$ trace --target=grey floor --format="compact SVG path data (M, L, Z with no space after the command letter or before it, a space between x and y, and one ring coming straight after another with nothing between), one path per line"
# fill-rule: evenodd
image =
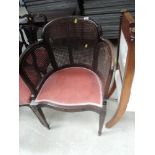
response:
M134 112L127 112L122 119L117 125L110 129L103 128L103 135L99 137L97 134L98 128L98 115L93 112L85 112L69 113L57 111L50 109L46 108L42 110L46 113L47 120L50 124L52 130L48 130L42 126L30 109L25 107L21 107L19 112L20 116L19 125L19 138L20 155L81 155L134 155ZM110 119L114 113L116 109L116 103L110 102L108 106L106 121Z

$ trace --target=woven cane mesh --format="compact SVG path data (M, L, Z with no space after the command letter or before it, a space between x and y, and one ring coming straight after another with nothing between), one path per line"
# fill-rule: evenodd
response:
M111 68L112 58L111 52L109 47L106 43L102 42L100 43L99 44L99 50L98 59L97 70L101 73L102 77L102 82L105 87L106 81L108 78L109 72Z
M58 47L53 47L53 52L57 63L59 67L63 67L62 66L70 64L69 56L68 49L67 47L61 47L61 45L58 49Z
M49 57L47 52L45 48L43 47L38 47L40 48L36 48L33 52L32 50L29 54L28 53L25 57L22 64L22 68L24 71L27 77L31 82L34 88L36 89L38 85L41 81L44 75L51 70L52 70L52 68L51 66L49 71Z
M98 31L96 26L93 21L85 20L83 18L71 17L63 17L65 18L60 18L53 21L46 25L45 29L44 30L44 37L47 42L51 42L57 44L65 45L69 46L68 45L75 47L77 44L77 48L78 47L86 42L87 43L91 43L90 45L94 45L92 43L96 43L98 38Z
M94 49L92 48L77 48L79 49L74 49L73 52L73 59L75 64L84 64L90 66L88 67L92 67L93 57L93 53Z
M51 22L47 24L44 30L43 36L45 41L50 45L51 49L51 50L54 54L58 67L65 65L70 64L71 60L74 64L85 64L90 66L91 67L92 66L93 56L93 51L99 39L99 33L96 26L94 22L87 20L82 19L84 18L71 17L68 17L64 18L60 18Z

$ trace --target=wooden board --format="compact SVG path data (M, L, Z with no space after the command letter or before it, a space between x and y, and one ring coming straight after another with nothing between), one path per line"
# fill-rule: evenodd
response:
M127 106L130 96L131 88L133 80L135 67L135 40L134 35L135 25L134 20L130 13L128 12L123 12L122 15L120 26L120 42L118 50L118 60L117 58L118 63L117 70L115 76L115 81L112 87L114 89L112 89L114 92L115 86L120 87L119 80L121 79L118 79L120 73L120 77L122 78L122 87L120 88L118 88L120 92L119 103L119 105L113 117L106 123L106 127L109 128L113 127L116 123L118 123L123 116L126 110ZM121 56L122 58L122 59L120 58ZM112 94L112 92L109 93Z

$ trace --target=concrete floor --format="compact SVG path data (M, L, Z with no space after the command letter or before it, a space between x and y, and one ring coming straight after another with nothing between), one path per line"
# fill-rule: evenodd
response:
M98 115L93 112L85 112L69 113L57 111L50 109L46 108L42 110L45 112L47 120L50 124L52 130L48 130L42 126L30 109L25 107L21 107L19 112L20 116L19 125L19 131L20 155L52 155L50 154L57 155L134 155L134 112L127 112L122 119L117 125L110 129L103 128L103 135L99 137L97 134L98 128ZM106 121L113 116L117 104L112 102L108 104Z

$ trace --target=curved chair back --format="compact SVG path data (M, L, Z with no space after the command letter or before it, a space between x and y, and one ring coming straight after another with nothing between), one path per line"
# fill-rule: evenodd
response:
M20 75L22 76L29 87L30 88L33 95L37 95L36 94L38 88L38 85L41 83L42 79L46 74L48 70L49 65L50 63L48 54L46 46L41 42L38 42L31 45L21 54L20 59L19 67Z
M81 17L72 16L68 17L64 17L58 18L50 22L44 27L43 32L43 37L46 42L53 45L54 44L55 46L58 45L64 46L79 47L79 46L86 47L83 45L87 44L88 48L91 46L95 45L99 40L100 35L101 31L99 31L98 27L99 27L98 25L87 17Z
M109 72L111 68L112 60L112 50L111 45L107 40L101 39L102 33L101 28L95 22L91 20L86 17L80 17L73 16L69 17L64 17L56 19L46 24L42 32L43 42L34 44L27 49L21 58L20 65L21 71L27 78L31 86L33 87L34 91L36 91L43 80L45 75L49 72L53 72L59 69L67 67L75 66L79 66L88 68L96 72L101 77L104 84L105 85L108 75L109 77Z

